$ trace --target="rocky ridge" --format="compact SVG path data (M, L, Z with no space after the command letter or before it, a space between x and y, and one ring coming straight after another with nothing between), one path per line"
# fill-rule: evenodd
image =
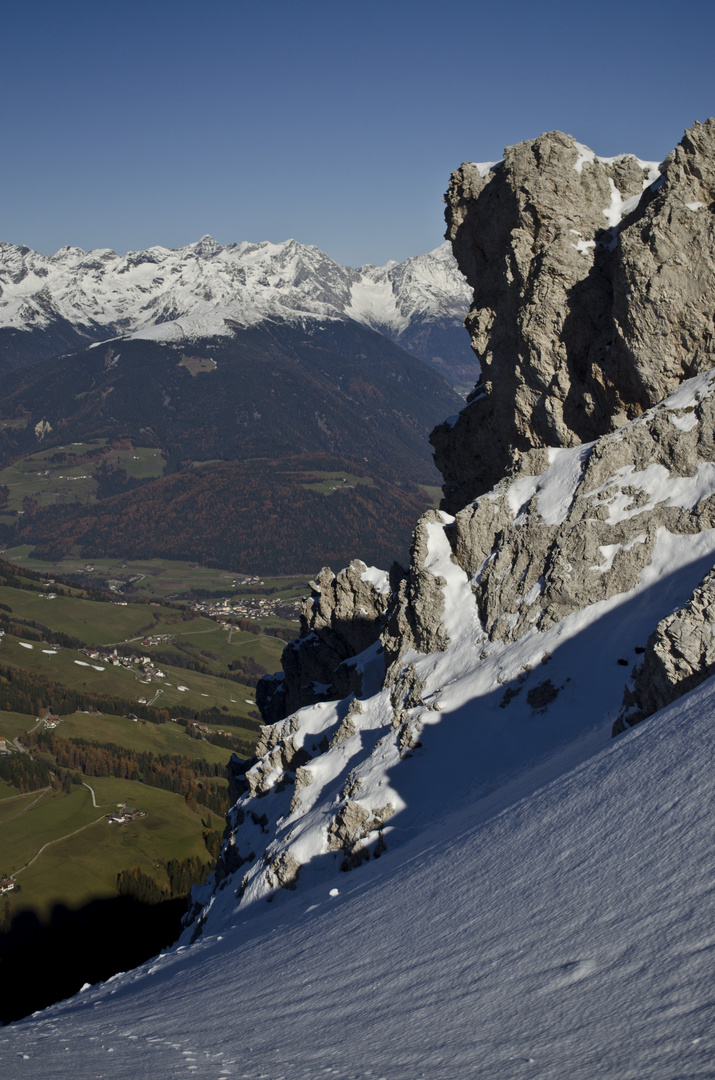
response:
M714 236L715 166L712 153L715 120L695 125L660 166L628 155L601 159L570 136L555 131L506 149L503 161L490 166L464 164L453 174L446 197L448 231L458 263L475 292L467 323L481 366L481 380L457 420L437 428L432 436L436 462L445 477L445 507L452 513L497 483L508 469L520 468L518 455L538 447L575 446L618 428L669 394L681 380L713 367L713 330L710 300L715 286Z
M280 720L291 712L319 700L331 700L362 692L362 678L356 666L347 662L375 641L384 619L392 592L389 574L355 560L336 575L326 566L315 581L310 581L311 596L303 603L300 614L300 636L285 647L282 656L283 674L262 679L257 686L257 702L264 720ZM404 572L396 566L392 572L402 576Z
M469 797L494 799L522 771L567 754L579 739L606 740L693 687L715 670L713 640L715 529L715 357L708 366L713 283L707 284L715 248L709 184L715 168L715 120L694 127L663 166L663 182L633 158L601 161L569 137L554 133L506 152L504 165L475 171L493 217L486 240L464 231L454 245L464 269L494 294L493 322L486 331L476 302L469 322L477 347L487 340L484 383L458 420L437 434L438 454L453 446L455 462L446 500L457 512L429 511L417 525L407 571L380 577L357 561L337 576L323 569L304 613L303 636L289 651L300 658L295 686L289 660L280 692L290 715L265 728L255 761L234 764L238 801L229 814L226 843L214 878L195 893L187 934L196 937L207 918L222 917L284 892L378 857L430 818L430 804L444 812L463 798L450 765L455 739L473 760ZM579 304L593 286L601 303L628 260L634 305L625 315L613 290L606 338L575 366L568 352L587 324ZM515 237L511 216L521 196L494 178L529 159L542 205L527 239ZM467 463L477 460L506 402L496 378L507 361L510 334L512 366L523 373L498 452L509 466L484 462L467 483ZM500 233L504 264L537 263L512 290L504 277L483 281L484 253ZM587 233L586 220L595 228L607 191L615 204L632 198L620 229L613 215L608 236ZM576 258L592 260L583 291L562 270ZM692 248L696 286L674 293ZM550 354L534 329L539 321L557 334ZM647 295L663 306L665 326L653 327ZM310 692L308 672L324 701L287 706ZM671 253L661 269L651 260L669 244ZM502 475L486 491L487 473L499 467ZM658 362L646 367L649 334ZM593 205L573 210L589 187ZM356 676L349 686L334 674L342 669ZM579 312L568 334L571 301ZM366 576L381 589L363 592ZM469 489L475 492L464 505L455 501ZM609 275L595 266L599 249ZM710 202L688 205L695 193ZM475 405L485 404L480 428ZM573 240L576 225L588 240ZM619 365L607 368L614 350Z

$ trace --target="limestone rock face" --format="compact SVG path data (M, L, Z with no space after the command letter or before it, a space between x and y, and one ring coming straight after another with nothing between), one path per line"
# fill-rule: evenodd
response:
M662 165L663 179L655 194L623 222L614 254L613 287L614 342L604 371L612 383L623 382L622 392L630 404L646 407L662 399L682 380L714 366L715 352L713 317L713 290L715 286L715 118L694 125ZM622 381L626 372L630 382Z
M393 671L399 668L399 660L408 649L414 648L427 653L444 649L450 641L440 619L445 605L442 589L444 579L432 573L425 565L428 557L428 543L427 528L431 522L442 523L438 511L429 510L420 519L414 531L410 554L410 565L406 577L401 581L381 638L385 650L388 684L394 681Z
M208 905L223 891L225 911L238 904L278 898L334 870L350 871L398 844L413 811L393 777L411 757L429 800L438 781L445 798L452 774L446 764L473 723L487 761L479 781L485 794L501 782L492 762L506 769L523 733L530 769L549 730L579 725L573 711L599 709L606 736L617 713L631 655L643 655L626 689L615 735L715 674L715 569L682 605L715 555L715 359L712 342L715 283L715 120L695 126L659 170L628 156L602 161L567 135L552 133L510 149L498 166L462 165L449 186L448 220L455 253L475 292L468 323L484 377L464 412L433 434L450 512L430 510L416 523L408 570L378 571L357 560L339 574L323 569L302 612L301 636L283 651L284 675L259 683L258 699L267 724L251 762L231 762L230 785L238 803L229 811L225 844L215 873L200 895ZM454 723L454 744L430 773L431 726ZM198 892L190 922L201 909ZM578 686L599 700L592 706Z
M594 442L568 449L535 450L521 457L522 472L505 480L456 515L453 542L457 560L471 577L482 623L491 640L514 641L531 626L544 631L570 613L635 587L642 569L649 565L660 530L674 535L696 534L715 525L715 373L689 380L676 394L625 427Z
M691 690L715 673L715 570L707 574L685 606L660 621L648 640L642 662L634 674L633 684L625 690L623 709L613 726L613 734L616 735L649 716Z
M525 452L543 447L572 447L618 428L667 395L681 380L715 365L711 299L715 285L714 238L715 162L715 120L695 125L661 167L627 155L601 160L570 136L555 131L507 149L503 161L491 167L465 164L453 174L446 198L448 231L459 265L475 292L467 324L482 370L481 379L458 418L432 432L436 463L445 477L443 507L453 513L497 483Z
M300 637L286 645L281 660L284 674L262 679L257 686L257 702L264 720L274 722L303 706L321 700L333 700L361 690L361 679L355 667L346 662L377 641L383 627L385 614L392 591L389 575L356 559L337 574L324 567L315 582L311 582L312 595L302 607Z

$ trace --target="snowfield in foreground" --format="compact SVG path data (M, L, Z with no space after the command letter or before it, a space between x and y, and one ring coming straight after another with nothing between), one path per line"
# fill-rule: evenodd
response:
M249 922L228 922L190 947L174 949L144 966L0 1032L4 1077L174 1079L183 1076L221 1079L446 1080L471 1076L638 1080L712 1076L715 1023L712 981L715 950L715 850L712 844L714 679L709 682L595 754L589 738L571 747L572 766L563 772L563 761L525 772L511 788L508 807L479 798L355 873L339 875L337 895L322 885L292 895L290 904L263 906ZM465 772L472 766L455 748L455 760Z

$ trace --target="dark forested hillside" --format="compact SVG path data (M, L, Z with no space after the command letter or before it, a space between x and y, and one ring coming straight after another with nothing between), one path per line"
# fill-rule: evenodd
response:
M180 344L140 340L116 340L0 376L0 467L43 452L14 471L13 503L0 508L0 541L9 547L17 543L34 544L37 556L57 559L77 545L84 556L164 556L261 573L313 572L326 563L341 564L357 553L368 561L389 562L398 551L406 554L411 526L431 497L416 486L438 483L427 438L432 426L460 407L460 399L433 369L370 329L351 322L313 320L300 327L277 323L236 330L233 336ZM165 476L129 474L120 449L150 447ZM350 472L355 484L339 478L335 492L313 472ZM42 495L35 498L36 478L48 476ZM82 475L63 476L73 463ZM31 479L25 499L15 494Z
M101 437L127 436L140 445L158 445L174 469L192 461L233 460L309 452L358 457L397 476L436 483L427 436L432 427L462 404L441 375L379 334L355 323L335 322L307 324L304 328L276 324L235 332L235 336L176 345L144 340L113 341L61 358L0 376L0 464L42 447Z
M406 558L413 522L427 504L428 496L414 484L399 485L382 480L375 483L325 483L319 471L309 469L302 458L245 463L221 463L157 479L134 491L91 504L29 509L22 517L15 536L19 542L36 544L35 555L56 561L77 545L83 557L167 558L195 560L205 566L219 566L257 573L286 574L317 571L323 564L343 565L357 554L367 562L388 566L398 554ZM341 461L328 457L314 461L325 470L339 470Z

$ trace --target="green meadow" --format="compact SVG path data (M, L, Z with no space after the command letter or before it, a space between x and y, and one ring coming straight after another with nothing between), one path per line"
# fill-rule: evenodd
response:
M54 567L32 560L30 549L12 551L16 566L50 577L76 573L82 578L71 586L56 580L54 587L24 575L14 579L6 573L0 589L0 612L5 630L0 637L0 664L42 676L75 692L127 701L127 713L140 699L173 717L188 718L213 707L219 712L211 727L224 727L249 747L256 741L255 688L227 677L231 663L248 657L271 673L279 668L284 642L268 634L247 632L164 600L195 589L228 596L276 596L290 598L307 595L307 583L295 578L245 580L242 576L159 559L129 564L106 561L95 564L69 559ZM168 891L167 861L193 858L205 864L212 860L204 836L223 831L223 817L199 803L193 794L181 795L134 780L87 776L58 766L47 746L36 754L49 765L54 779L51 788L22 794L7 781L0 780L0 874L13 874L18 887L2 904L32 910L44 919L58 902L76 908L95 898L115 896L118 873L137 867ZM227 763L231 750L189 736L183 723L159 723L104 713L78 711L62 716L53 736L131 751L206 760L212 768ZM90 657L78 648L69 648L69 637L84 643L85 648L103 648L127 654L130 647L151 658L155 669L149 682L138 664L113 664L111 656ZM141 594L142 602L115 603L88 598L82 584L103 585L112 577ZM2 708L3 684L9 697L11 683L0 682L0 736L10 741L36 726L36 717ZM121 803L134 807L144 815L123 825L110 824L107 815ZM297 631L296 622L270 616L252 623ZM227 787L226 779L202 776L193 772L199 793L209 780L213 791ZM137 455L134 467L159 467L146 456ZM145 645L147 638L165 638Z
M110 445L105 438L86 443L74 443L42 450L17 460L0 471L0 484L9 488L7 511L13 514L22 511L24 498L30 498L40 506L48 506L70 502L87 502L93 499L97 492L96 470L102 465L123 469L129 478L150 479L163 475L166 463L159 449L154 447L134 447L127 439L116 445Z
M194 759L203 759L211 763L225 764L231 751L206 742L197 740L187 735L183 726L171 722L159 725L141 721L135 722L122 717L105 714L97 715L78 712L63 718L55 733L62 738L83 739L105 745L111 744L139 752L150 752L156 754L186 755Z
M45 919L58 902L76 908L95 898L115 896L117 873L137 866L167 889L166 861L197 856L205 863L210 860L201 834L206 830L222 829L223 819L201 807L193 811L181 796L127 780L94 777L86 779L94 791L97 807L93 806L92 794L86 786L74 786L70 794L48 792L22 815L0 825L2 848L0 872L13 874L21 890L12 895L16 909L29 908ZM107 815L126 803L146 815L121 825L109 823Z
M28 592L0 585L0 603L7 605L13 613L23 618L39 622L59 632L78 638L88 645L108 645L143 637L147 634L174 633L185 622L180 611L164 607L154 608L145 604L122 605L84 599L76 596L57 596L51 600L52 586L41 592ZM211 620L201 620L203 629L212 630ZM188 613L188 618L194 622L193 613Z
M81 574L83 579L100 587L109 578L125 583L132 597L161 600L198 590L204 590L230 597L236 597L271 594L286 599L297 599L308 594L309 590L306 579L295 575L284 577L252 577L246 581L245 576L232 571L206 568L190 562L158 558L143 560L107 559L88 559L70 555L56 563L32 558L32 545L19 545L5 550L3 557L17 564L47 576Z

